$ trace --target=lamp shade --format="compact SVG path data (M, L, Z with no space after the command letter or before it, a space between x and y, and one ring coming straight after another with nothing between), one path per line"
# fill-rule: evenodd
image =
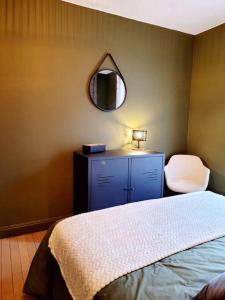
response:
M147 130L133 130L132 139L134 141L146 141L147 139Z

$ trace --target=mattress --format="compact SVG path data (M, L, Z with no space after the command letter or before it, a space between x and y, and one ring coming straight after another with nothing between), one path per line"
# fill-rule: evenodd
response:
M127 274L124 274L98 291L94 296L94 300L105 299L127 299L131 300L136 299L181 299L191 299L203 286L208 280L221 273L225 270L225 238L215 238L215 239L179 252L159 260L159 261L152 263ZM33 261L24 289L26 293L38 296L44 299L71 299L71 298L61 273L57 262L53 257L48 247L49 237L52 235L50 230L43 241ZM74 276L70 282L76 282L76 276ZM95 260L89 262L95 264ZM161 240L162 246L163 248L163 240ZM62 244L62 249L65 250Z

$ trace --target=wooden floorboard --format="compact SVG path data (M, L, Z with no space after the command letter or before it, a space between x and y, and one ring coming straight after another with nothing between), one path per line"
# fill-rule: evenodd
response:
M11 257L12 273L13 293L14 298L18 300L21 295L21 292L23 285L22 271L21 258L20 260L19 246L18 242L16 238L10 238L9 241L10 245Z
M10 248L9 239L2 239L1 243L2 245L2 299L5 300L13 300L13 289L12 274L11 257Z
M34 243L33 238L31 234L27 234L26 236L25 234L26 245L27 249L30 262L31 262L36 251L36 248Z
M19 252L21 261L22 269L22 276L24 281L26 280L29 269L30 263L29 255L28 254L28 250L26 244L26 240L25 235L22 235L17 237L19 248Z
M30 264L37 249L46 231L23 235L15 237L0 239L0 300L34 300L34 298L23 294L22 291L23 285L29 270Z

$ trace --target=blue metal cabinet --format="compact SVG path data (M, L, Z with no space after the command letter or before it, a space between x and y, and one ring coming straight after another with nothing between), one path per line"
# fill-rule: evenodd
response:
M113 150L100 153L87 155L82 153L74 153L73 167L74 173L74 214L101 209L136 201L159 198L163 196L164 162L164 153L148 151L134 151Z
M150 199L158 198L162 197L163 181L162 175L164 167L164 158L161 156L156 156L152 155L152 156L133 158L131 160L131 183L130 185L132 189L130 195L130 200L131 202Z
M118 159L106 159L96 160L92 161L91 166L91 180L90 195L89 210L95 210L123 204L127 203L127 192L126 188L128 185L128 178L127 174L128 166L128 158L122 158Z

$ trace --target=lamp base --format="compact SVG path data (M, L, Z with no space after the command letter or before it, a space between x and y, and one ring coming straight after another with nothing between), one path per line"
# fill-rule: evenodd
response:
M132 148L133 151L146 151L147 149L143 147L138 147L140 148L137 147Z

